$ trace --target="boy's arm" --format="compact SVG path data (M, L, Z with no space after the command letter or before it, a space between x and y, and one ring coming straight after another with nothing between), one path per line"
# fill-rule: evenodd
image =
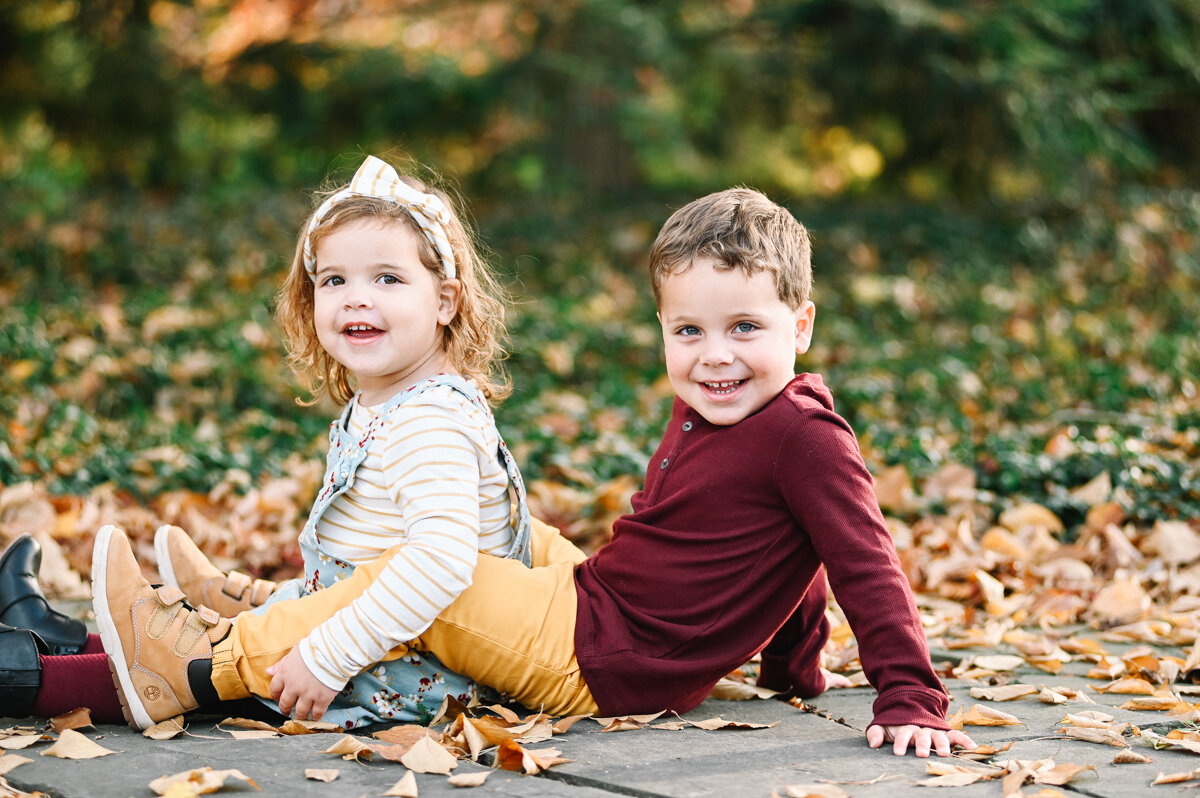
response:
M911 726L945 732L948 697L932 667L924 633L910 589L874 495L872 479L859 453L856 439L845 421L831 411L811 411L804 414L781 441L775 465L776 478L791 512L806 532L826 570L832 588L858 640L860 657L866 676L879 693L874 705L874 725L886 728Z
M824 568L818 570L812 584L799 605L788 620L776 633L760 655L761 665L757 685L782 693L784 697L814 697L826 689L826 679L819 665L821 650L829 637L830 627L826 617L827 593Z

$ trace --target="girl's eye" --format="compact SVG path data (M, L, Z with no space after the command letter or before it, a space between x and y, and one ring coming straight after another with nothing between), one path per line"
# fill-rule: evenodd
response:
M385 274L378 277L378 282L389 285L393 284L397 284L401 282L398 276L391 274Z
M750 322L739 322L734 329L736 333L750 333L757 329L756 325Z
M322 283L323 286L338 286L344 284L344 280L341 276L333 275L326 278Z

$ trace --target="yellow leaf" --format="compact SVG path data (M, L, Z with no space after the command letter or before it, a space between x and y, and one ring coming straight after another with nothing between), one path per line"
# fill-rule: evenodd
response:
M1150 757L1142 753L1130 750L1120 751L1114 757L1111 764L1145 764L1154 761Z
M373 752L371 747L354 736L344 734L340 739L322 752L341 756L347 760L356 760L361 756L369 760Z
M454 774L448 780L452 786L460 788L468 788L482 786L486 780L491 774L491 771L479 771L480 772Z
M90 709L81 707L50 719L49 724L51 729L58 734L67 729L77 729L93 725L90 714Z
M1152 786L1161 784L1180 783L1193 780L1200 779L1200 767L1191 771L1172 774L1165 774L1161 771L1158 775L1151 783Z
M274 732L278 730L275 727L265 722L252 719L228 717L217 724L219 727L228 725L244 729L269 731Z
M415 742L409 750L400 758L400 762L413 771L420 773L430 773L448 775L458 764L456 757L429 737L423 737Z
M235 769L216 771L208 766L154 779L149 785L150 789L159 795L166 795L173 790L178 794L180 787L187 787L190 795L208 794L221 790L228 779L236 779L248 783L256 790L260 790L256 782Z
M184 731L182 714L160 722L144 730L141 734L148 739L161 740L173 739Z
M1116 680L1104 685L1098 686L1090 685L1091 689L1099 693L1145 695L1153 695L1155 691L1155 686L1141 678L1124 678Z
M90 759L108 755L114 752L104 748L73 729L67 729L62 732L58 739L52 746L41 752L42 756L52 756L67 759Z
M1125 748L1130 744L1117 732L1111 729L1103 728L1090 728L1070 726L1058 729L1056 733L1081 741Z
M1051 511L1042 505L1034 503L1028 503L1013 507L1002 512L998 520L1001 525L1017 533L1024 527L1041 527L1053 533L1059 533L1063 531L1064 527L1060 519Z
M839 786L828 784L802 784L800 785L784 785L782 793L777 792L772 795L781 798L850 798Z
M21 765L32 762L34 760L15 754L6 754L0 757L0 776L3 776L15 768Z
M18 734L8 737L0 738L0 749L13 750L18 750L26 748L36 743L46 739L51 739L46 735L39 733L34 734Z
M418 789L414 773L411 771L407 771L404 776L400 779L386 792L382 795L392 798L418 798Z
M496 757L496 768L524 773L528 775L534 775L543 771L554 765L572 761L560 757L561 752L557 749L551 748L532 750L527 750L514 740L509 740L500 744Z
M1120 709L1136 711L1162 711L1172 709L1176 707L1181 703L1178 698L1161 696L1134 697L1121 705Z
M1096 772L1095 765L1079 765L1067 763L1063 763L1048 769L1038 769L1034 778L1035 783L1061 786L1067 783L1083 772L1089 771Z
M290 736L341 731L342 727L338 724L317 721L293 719L289 718L277 729L281 734Z
M328 783L337 779L340 775L338 769L326 769L306 768L304 774L306 779Z
M708 696L714 699L739 701L770 698L780 694L778 692L747 683L722 678L713 688Z
M725 719L719 717L700 721L687 721L688 725L707 730L736 729L758 729L775 727L779 722L767 724L741 722L723 720Z
M589 714L581 714L566 717L559 719L552 724L553 734L562 734L569 730L576 722L592 716Z
M976 704L964 713L961 718L962 725L989 726L1022 725L1021 721L1009 714L987 706Z
M1032 685L1020 684L1012 684L996 687L981 687L971 688L970 697L980 700L997 701L1009 701L1036 694L1039 690Z

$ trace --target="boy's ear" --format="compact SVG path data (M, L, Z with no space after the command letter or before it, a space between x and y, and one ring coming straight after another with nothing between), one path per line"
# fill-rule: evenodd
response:
M815 314L815 304L811 301L805 301L795 312L795 332L796 354L803 354L808 350L811 344Z
M440 324L444 326L449 325L458 313L462 289L462 283L457 279L442 280L439 290L438 299L439 304L437 317Z

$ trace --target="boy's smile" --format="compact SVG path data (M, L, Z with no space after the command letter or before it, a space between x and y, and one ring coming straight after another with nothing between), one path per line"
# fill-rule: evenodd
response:
M809 348L816 309L810 301L793 310L779 298L772 273L761 271L750 275L738 268L729 269L711 258L700 258L684 271L675 271L661 283L659 319L662 325L668 378L678 397L715 425L733 425L753 414L781 392L795 375L795 357Z

